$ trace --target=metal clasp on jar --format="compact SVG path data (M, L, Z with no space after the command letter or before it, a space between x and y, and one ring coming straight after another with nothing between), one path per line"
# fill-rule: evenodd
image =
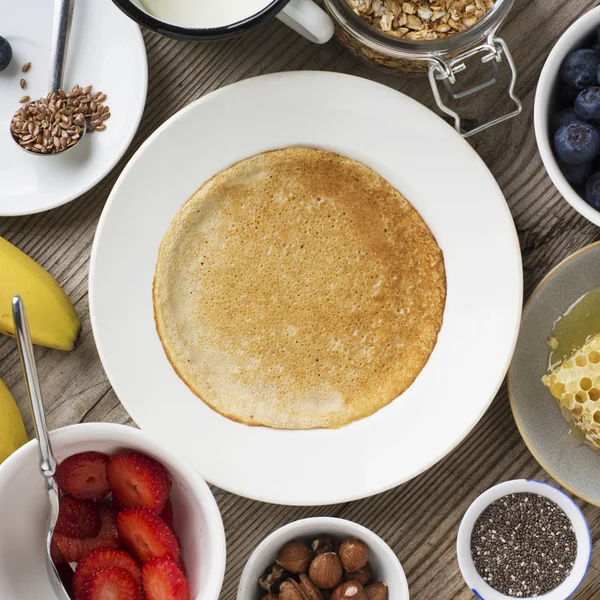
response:
M428 75L436 102L441 111L452 117L457 131L466 138L476 134L488 128L510 119L522 113L522 104L520 100L515 94L515 89L517 73L516 67L507 45L501 38L490 36L487 42L468 51L447 62L437 58L431 59ZM443 81L448 94L452 99L457 100L471 95L496 84L499 73L499 65L505 56L511 71L511 79L508 91L510 99L517 107L512 111L467 131L463 130L460 115L445 104L441 96L438 81ZM456 75L462 72L467 68L465 62L468 59L482 53L481 61L483 64L492 63L494 74L492 78L486 82L461 92L454 92L453 87L456 83Z

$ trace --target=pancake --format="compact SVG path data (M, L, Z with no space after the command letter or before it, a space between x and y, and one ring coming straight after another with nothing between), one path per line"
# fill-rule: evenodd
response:
M334 153L308 148L289 148L260 154L240 162L214 176L187 201L172 222L160 246L153 291L156 326L168 359L185 384L210 407L229 418L246 424L285 429L337 428L371 415L397 398L413 383L433 351L442 322L447 291L442 252L420 215L396 189L365 165Z

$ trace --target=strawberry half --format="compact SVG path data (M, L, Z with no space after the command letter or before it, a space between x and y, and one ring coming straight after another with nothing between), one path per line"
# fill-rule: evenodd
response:
M172 504L170 498L168 498L164 507L162 511L159 515L166 524L174 531L173 519L174 519L173 513L173 509Z
M86 585L83 600L143 600L142 590L131 574L127 570L116 567L106 567L97 571L90 576Z
M178 567L183 574L187 577L187 568L186 566L182 555L180 555L176 562L177 567Z
M176 561L180 555L180 549L176 538L171 530L158 515L147 508L139 507L124 510L117 515L117 528L119 536L125 545L142 564L153 558L169 557Z
M189 586L186 578L174 562L168 558L156 558L145 563L142 569L143 587L147 600L190 600L190 595Z
M68 494L79 500L98 500L104 497L110 491L106 474L106 468L110 457L98 452L91 451L73 455L62 461L58 466L56 476L59 487Z
M70 537L78 538L93 537L97 536L101 527L101 522L99 513L97 507L89 501L78 500L65 494L60 500L58 520L56 524L55 531L60 534Z
M168 499L171 483L170 479L166 470L160 463L145 455L136 453L119 454L110 458L107 469L108 480L113 496L117 505L124 509L143 506L158 514L162 511Z
M73 579L73 591L75 600L84 600L87 583L90 578L93 574L101 569L109 567L115 567L126 570L131 574L140 590L142 586L142 578L141 569L137 562L126 552L118 549L104 548L100 548L91 552L78 562Z
M57 566L66 563L65 557L60 549L56 543L56 542L53 536L50 545L50 552L52 560Z
M111 548L118 548L120 544L116 526L116 514L114 510L107 506L100 506L98 509L100 514L101 526L100 531L97 536L80 539L68 537L58 533L54 533L53 540L67 562L78 562L85 556L94 550L104 547Z

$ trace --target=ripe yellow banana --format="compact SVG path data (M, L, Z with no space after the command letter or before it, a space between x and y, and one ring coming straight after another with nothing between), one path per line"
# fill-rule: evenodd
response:
M0 464L16 450L28 441L28 439L20 413L16 404L10 392L4 383L0 379Z
M81 323L69 299L57 282L47 271L8 241L0 237L0 332L14 337L14 329L12 315L12 298L16 293L21 296L26 309L33 343L62 350L71 350L75 347L81 328Z

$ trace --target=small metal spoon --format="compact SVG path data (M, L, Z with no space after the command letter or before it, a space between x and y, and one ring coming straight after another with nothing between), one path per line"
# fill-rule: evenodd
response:
M70 596L65 589L50 553L50 546L59 513L59 490L54 476L57 468L57 462L52 451L45 416L28 323L23 302L19 295L14 295L12 302L13 319L16 333L19 354L26 385L27 392L34 421L36 436L39 442L40 464L40 470L45 479L45 484L49 510L48 515L46 539L46 565L51 584L58 599L63 600L70 600Z
M73 11L74 13L75 0L54 0L54 8L52 38L50 60L50 73L49 88L51 92L56 92L62 87L64 68L66 60L68 40L72 23ZM12 139L21 149L29 154L39 156L51 156L64 153L74 148L79 143L86 133L86 122L81 127L80 136L75 144L58 152L48 153L34 152L23 147L17 140L10 129L9 130Z

